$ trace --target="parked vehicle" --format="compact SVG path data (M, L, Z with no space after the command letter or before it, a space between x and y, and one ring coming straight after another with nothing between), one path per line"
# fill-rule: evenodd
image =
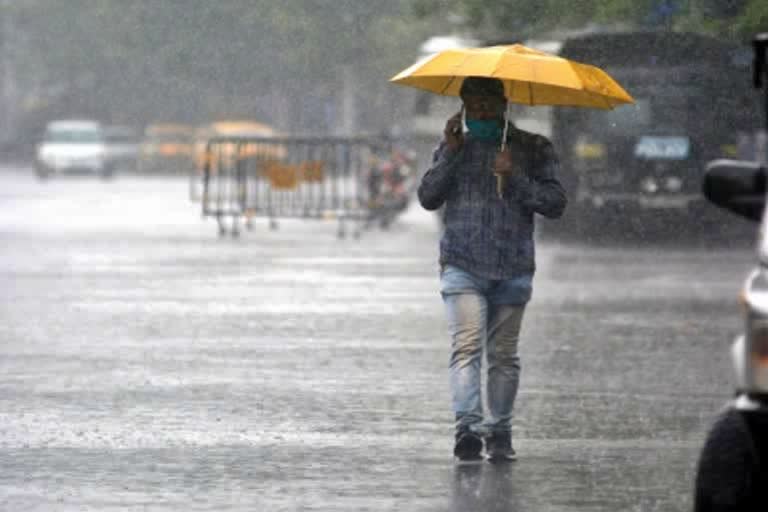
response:
M107 153L104 130L99 122L90 120L57 120L47 124L42 140L36 149L35 170L38 177L44 179L54 175L82 173L99 175L103 177L108 177L112 175L113 169L107 157Z
M574 228L597 229L606 218L639 225L656 220L659 227L680 225L682 221L701 223L713 212L721 223L723 218L701 196L702 172L706 162L719 158L736 158L739 133L753 132L760 123L754 108L755 93L742 86L750 74L748 49L696 34L653 31L628 31L585 34L566 38L559 53L564 57L594 64L610 73L634 96L635 103L607 111L557 108L553 110L552 137L563 165L561 178L571 195L568 211L561 224L568 231Z
M106 157L109 164L113 170L135 171L137 167L139 144L138 136L132 128L124 126L109 126L104 129L106 145Z
M206 162L208 157L206 150L208 142L211 138L222 136L233 137L273 137L277 135L275 129L266 124L248 120L227 120L214 122L201 126L196 130L195 141L195 159L198 170L202 169ZM258 156L271 156L275 158L281 158L285 150L276 145L263 146L254 144L250 144L240 148L237 158L246 158ZM222 158L228 164L235 160L235 146L225 145L219 148L222 154L214 156Z
M395 218L407 209L417 187L416 170L413 166L417 156L411 151L389 147L385 154L372 154L368 169L365 177L368 201L369 217L366 222L366 226L378 221L380 229L388 229Z
M190 125L175 123L157 123L148 125L145 129L139 156L138 167L140 172L155 173L188 174L194 167L194 128Z

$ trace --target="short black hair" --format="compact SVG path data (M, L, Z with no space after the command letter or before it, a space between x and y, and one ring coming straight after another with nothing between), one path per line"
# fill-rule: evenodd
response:
M504 97L504 86L501 80L495 78L471 76L464 79L459 92L459 96L463 98L466 95L489 96Z

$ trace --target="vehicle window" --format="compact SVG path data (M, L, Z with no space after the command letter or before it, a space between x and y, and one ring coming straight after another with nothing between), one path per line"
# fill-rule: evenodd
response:
M97 143L103 140L102 134L97 131L91 130L47 130L44 140L47 142L62 143Z
M179 134L155 134L147 136L147 140L152 141L158 143L189 143L190 137L185 135Z
M627 133L636 131L640 128L645 128L651 126L651 103L649 99L645 98L636 98L636 104L622 106L610 111L602 112L592 110L589 114L589 127L590 131L598 131L601 129L607 129L613 132L622 133Z
M615 134L630 134L646 129L673 129L692 129L690 115L693 109L700 100L701 96L689 88L671 88L662 90L657 90L645 97L639 95L635 97L635 103L618 107L609 111L590 110L586 112L588 131L595 132L608 131ZM698 118L701 119L703 113L698 113Z
M111 135L107 135L106 140L111 143L124 144L132 144L136 142L136 139L132 136L128 134L115 134Z

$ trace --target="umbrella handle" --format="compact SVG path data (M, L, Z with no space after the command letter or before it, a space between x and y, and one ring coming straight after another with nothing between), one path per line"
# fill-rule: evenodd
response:
M509 120L511 116L511 106L512 106L511 102L507 102L504 118L504 123L502 139L501 144L501 152L506 148L507 136L508 136Z
M507 102L504 118L504 123L503 132L500 151L501 149L502 153L507 147L507 140L509 125L509 120L511 116L511 102ZM503 191L505 183L505 176L499 173L495 173L496 178L497 192L499 199L503 199Z

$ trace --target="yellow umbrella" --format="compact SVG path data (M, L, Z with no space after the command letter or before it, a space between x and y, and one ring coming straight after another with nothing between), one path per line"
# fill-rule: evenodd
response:
M633 98L605 72L597 67L573 61L518 44L499 46L445 50L419 61L390 79L394 83L418 88L444 95L458 96L464 78L472 76L496 78L503 82L506 97L509 102L527 105L571 106L610 109L622 104L634 103ZM497 193L502 198L503 176L497 174ZM508 123L505 122L502 150L505 146Z
M471 76L496 78L504 82L505 96L510 102L528 105L556 105L611 109L619 105L634 102L633 98L603 70L591 65L580 63L530 48L520 44L500 46L446 50L419 61L390 79L394 83L418 88L444 95L458 96L463 78Z

